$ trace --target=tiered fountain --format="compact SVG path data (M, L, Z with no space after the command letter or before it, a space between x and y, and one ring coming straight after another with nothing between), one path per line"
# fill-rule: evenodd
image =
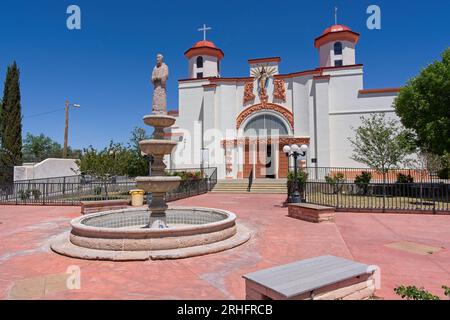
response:
M166 208L168 208L165 199L166 193L178 187L180 183L181 178L176 176L166 176L165 171L164 156L172 153L177 144L175 141L164 139L164 129L172 126L175 122L177 118L162 114L154 114L143 117L145 124L154 127L153 139L149 140L144 140L140 142L141 151L145 154L153 157L154 161L152 165L152 176L146 177L136 177L137 187L147 192L152 193L152 201L149 207L151 212L149 223L147 227L152 228L167 228Z
M178 187L180 183L181 177L165 176L164 155L171 154L178 142L164 139L164 129L173 125L177 119L167 115L165 85L168 74L167 66L162 62L162 56L158 55L158 62L153 71L152 78L154 89L152 114L144 117L144 123L154 127L153 139L140 141L141 152L153 156L152 176L136 178L137 187L152 193L152 203L147 207L105 211L84 216L71 220L71 231L62 234L53 240L51 247L54 251L63 255L84 259L124 261L131 260L164 259L176 259L213 253L233 248L247 241L250 237L250 232L244 226L236 224L236 217L234 213L218 209L191 207L178 207L168 208L165 199L166 193Z

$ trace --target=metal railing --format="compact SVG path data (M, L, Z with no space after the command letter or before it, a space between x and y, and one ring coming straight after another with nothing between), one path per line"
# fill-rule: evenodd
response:
M70 179L62 176L58 182L39 181L42 179L15 182L10 184L0 185L0 204L23 204L46 205L78 205L83 201L91 201L121 199L130 199L129 190L136 188L136 184L133 178L125 177L113 177L107 182L101 181L85 176L75 176ZM208 172L204 174L204 178L183 180L177 189L167 194L167 201L171 201L205 193L211 190L217 182L217 168L208 168ZM187 171L183 169L178 171Z
M331 167L306 167L301 169L308 173L308 180L313 181L325 181L326 176L332 177L338 173L342 174L347 182L354 182L355 178L363 172L369 172L372 176L372 183L383 183L383 175L375 170L376 169L364 168ZM413 178L414 182L435 182L440 181L438 177L427 170L415 169L391 169L385 174L384 178L386 183L392 182L396 182L399 174L409 175ZM290 171L293 171L293 167L289 167Z
M387 211L417 211L450 212L450 184L446 183L378 183L360 184L345 182L330 183L314 181L315 182L308 181L305 185L305 192L306 202L321 205L334 207L340 209Z

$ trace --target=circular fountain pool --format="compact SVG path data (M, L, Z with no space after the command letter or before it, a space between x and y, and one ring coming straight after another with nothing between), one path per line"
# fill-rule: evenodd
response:
M234 213L223 210L206 208L174 207L166 210L166 221L168 228L160 229L145 227L152 224L150 212L148 208L115 210L102 212L80 217L71 221L72 230L58 237L51 246L53 250L61 254L73 257L86 259L119 260L174 259L200 255L222 251L235 247L247 241L251 237L249 232L245 227L236 225L236 217Z

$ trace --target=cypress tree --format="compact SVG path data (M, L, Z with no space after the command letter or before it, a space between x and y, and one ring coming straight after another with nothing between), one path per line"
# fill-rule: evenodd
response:
M2 150L0 154L0 165L6 171L0 179L3 182L12 182L12 166L22 164L22 120L21 105L20 82L19 83L20 72L15 61L13 64L8 67L5 81L4 88L1 112L0 131Z

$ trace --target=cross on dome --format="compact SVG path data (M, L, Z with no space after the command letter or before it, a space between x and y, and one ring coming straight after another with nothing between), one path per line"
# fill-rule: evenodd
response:
M206 24L203 24L203 27L198 29L198 31L202 31L203 33L203 41L206 41L206 32L210 30L212 30L212 28L211 27L207 27Z
M335 24L336 26L338 23L338 19L337 15L338 9L336 6L334 9Z

